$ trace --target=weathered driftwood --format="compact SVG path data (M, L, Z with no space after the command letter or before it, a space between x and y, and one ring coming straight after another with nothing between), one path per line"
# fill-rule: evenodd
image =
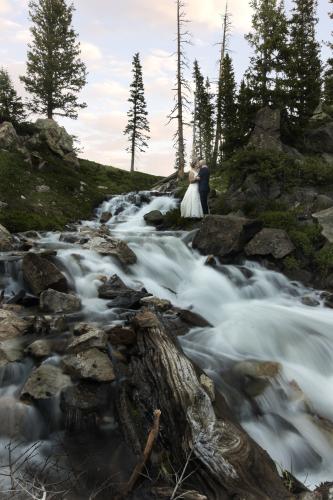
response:
M138 313L134 321L138 337L137 352L132 355L129 368L129 378L120 391L118 407L120 421L126 436L134 451L141 455L147 433L151 425L151 412L153 408L160 408L161 412L160 432L157 444L175 470L181 470L190 454L189 472L192 472L188 482L211 500L238 499L250 500L273 499L288 499L289 495L278 475L274 464L266 452L259 447L234 420L222 396L218 395L213 402L200 381L200 371L185 355L171 333L164 328L156 315L149 310Z

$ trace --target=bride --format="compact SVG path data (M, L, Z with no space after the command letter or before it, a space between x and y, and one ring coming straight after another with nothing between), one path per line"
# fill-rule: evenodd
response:
M192 162L191 167L189 174L189 186L182 201L181 206L181 217L186 218L203 218L203 212L200 197L199 191L198 176L198 168L196 162Z

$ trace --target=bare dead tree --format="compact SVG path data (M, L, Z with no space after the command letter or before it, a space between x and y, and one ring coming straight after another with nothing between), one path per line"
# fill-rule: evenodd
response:
M191 43L191 34L186 28L186 26L189 21L186 17L185 8L185 2L182 0L176 0L177 16L177 39L176 37L177 49L176 53L177 59L176 85L174 89L175 93L175 104L170 114L168 115L169 123L173 120L177 120L177 130L174 136L176 151L176 167L178 171L178 177L182 179L184 175L185 163L184 114L185 110L189 110L189 99L186 94L190 92L189 84L184 75L185 70L188 68L188 63L184 49L184 46Z
M221 109L222 105L221 92L220 93L222 78L223 80L223 63L227 48L228 34L230 33L231 25L231 21L230 14L228 10L228 4L227 0L226 0L225 11L223 19L222 30L222 38L220 51L219 70L218 86L217 93L216 116L216 124L214 146L212 160L212 168L216 170L218 156L221 140L222 132Z

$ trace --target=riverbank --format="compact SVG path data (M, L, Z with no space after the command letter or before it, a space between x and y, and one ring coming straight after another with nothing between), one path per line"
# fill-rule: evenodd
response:
M66 224L83 219L88 219L92 217L94 209L107 197L125 192L150 189L160 178L139 172L132 173L109 166L103 165L80 158L76 167L65 162L59 157L50 153L43 155L43 163L41 168L36 168L28 164L24 155L18 152L12 152L0 150L0 224L4 225L10 232L21 232L31 230L63 230Z

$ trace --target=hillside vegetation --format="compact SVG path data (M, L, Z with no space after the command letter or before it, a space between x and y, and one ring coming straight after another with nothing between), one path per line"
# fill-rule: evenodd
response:
M150 189L160 178L139 172L132 173L86 160L80 160L79 169L68 165L58 157L49 154L46 159L46 165L40 170L35 169L26 162L24 156L19 153L0 150L0 223L13 232L32 230L61 230L69 222L90 218L94 210L103 200L107 195L120 194L125 192Z

